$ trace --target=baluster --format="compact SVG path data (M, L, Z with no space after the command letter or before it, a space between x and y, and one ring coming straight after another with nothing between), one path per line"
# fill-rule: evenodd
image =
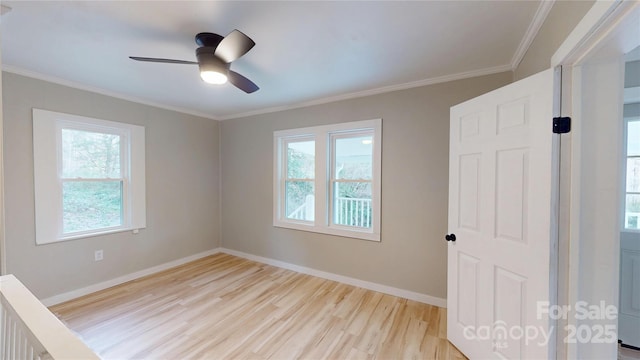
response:
M365 201L364 204L365 208L363 216L364 216L364 227L367 227L368 229L369 225L368 219L369 217L369 205L368 201Z
M353 226L357 226L357 209L358 207L357 200L351 199L352 208L351 217L351 221L350 225Z

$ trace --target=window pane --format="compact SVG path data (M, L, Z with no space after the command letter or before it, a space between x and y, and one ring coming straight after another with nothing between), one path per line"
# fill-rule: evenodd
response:
M299 220L314 221L314 183L311 181L286 181L285 186L286 197L285 210L286 218L291 219Z
M372 179L373 145L373 137L370 135L346 138L335 138L334 171L334 179Z
M636 194L626 194L625 221L625 228L632 229L640 229L640 195Z
M315 176L315 141L301 141L299 142L287 142L287 178L294 179L313 179Z
M626 186L627 192L640 192L640 158L627 158L627 173Z
M121 178L120 159L120 145L121 137L118 135L85 131L70 129L62 129L62 176L65 178Z
M333 187L334 191L333 214L334 224L366 228L371 228L372 224L372 207L371 182L334 182Z
M96 181L89 182L77 181L67 181L63 183L63 233L66 234L75 232L100 229L114 227L123 225L122 185L122 181L106 181L102 182Z
M628 121L627 136L627 152L628 156L640 156L640 121Z

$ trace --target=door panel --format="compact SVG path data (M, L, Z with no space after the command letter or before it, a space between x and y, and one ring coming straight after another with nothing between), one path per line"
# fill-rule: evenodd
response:
M497 152L496 168L497 175L496 182L496 207L495 211L496 221L496 226L495 237L499 239L510 241L514 241L526 244L526 221L528 213L527 199L526 197L527 193L528 167L528 149L514 149L512 150L503 150Z
M630 251L623 248L622 253L621 270L622 268L622 286L629 290L621 293L624 295L620 300L621 306L621 315L632 316L640 319L640 252Z
M478 326L478 315L477 311L478 297L477 279L479 259L459 251L457 260L459 278L458 279L458 294L459 294L457 310L457 320L460 326Z
M496 328L502 326L506 329L510 329L515 327L524 328L523 319L526 315L524 310L526 302L525 293L527 279L515 273L497 266L494 266L494 316L493 321ZM500 339L496 332L496 344L494 344L494 351L507 358L514 359L520 358L524 341L508 336L504 336L504 340Z
M556 221L552 220L556 203L551 191L557 182L557 172L552 165L553 157L558 155L555 150L551 124L552 116L554 72L550 69L451 108L449 215L449 231L456 234L457 240L449 242L448 259L448 336L451 342L470 358L547 358L550 344L544 342L543 334L548 334L550 325L547 318L536 315L538 301L550 302L550 256L552 239L558 231ZM541 334L535 339L508 335L520 330L526 331L531 326Z
M460 186L459 193L460 198L459 207L459 227L472 231L479 231L479 227L480 181L481 159L480 154L469 154L460 156L460 175L459 182Z

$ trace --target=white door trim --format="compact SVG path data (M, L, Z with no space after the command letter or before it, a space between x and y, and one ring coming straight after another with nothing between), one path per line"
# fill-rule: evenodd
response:
M4 193L4 178L3 155L3 115L2 92L2 59L0 54L0 275L4 275L7 273L6 266L5 233L5 222ZM1 35L0 37L0 44L1 42Z
M596 2L556 51L551 59L551 67L562 66L574 66L580 63L614 30L621 20L627 14L640 4L634 1L610 0L597 0Z
M570 179L568 183L562 184L561 191L569 194L568 204L561 205L568 213L564 218L569 220L569 248L567 253L560 252L560 269L569 272L559 275L566 277L566 288L560 289L570 306L580 300L579 287L581 271L585 266L597 267L595 263L585 263L590 259L581 259L580 234L586 224L581 224L581 206L585 205L582 198L583 187L581 180L583 153L583 134L579 121L590 114L581 114L582 64L592 59L593 55L606 46L611 46L611 39L625 26L625 20L640 10L640 3L636 1L614 1L598 0L569 35L550 60L552 66L563 66L565 73L572 75L572 81L569 89L572 94L563 100L563 116L570 115L575 119L570 138ZM566 348L558 347L558 355L565 351L565 358L577 358L579 344L566 344ZM604 280L593 280L600 283L607 281L617 289L619 273L603 275ZM616 39L615 46L621 49L632 50L631 43L627 38ZM620 242L614 240L609 246L617 247L611 251L619 252ZM567 324L577 326L577 321L570 316ZM606 284L596 284L595 287L606 292ZM617 292L613 294L603 294L603 297L618 298ZM563 174L568 172L564 169Z

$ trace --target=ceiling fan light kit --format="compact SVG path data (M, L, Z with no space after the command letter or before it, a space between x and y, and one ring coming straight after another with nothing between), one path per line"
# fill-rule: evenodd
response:
M227 83L230 64L224 62L214 55L215 49L214 47L204 46L196 49L196 54L199 66L201 78L206 82L212 84L222 84Z
M217 71L213 71L201 70L200 75L203 81L207 82L206 83L218 85L224 84L228 81L228 76L223 73Z
M130 56L131 59L138 61L167 63L178 64L198 64L202 80L211 84L223 84L228 81L240 89L247 93L252 93L260 89L257 85L245 77L234 71L230 70L231 62L246 54L256 43L246 35L238 30L234 30L227 36L223 37L217 34L204 32L196 35L195 41L200 47L196 49L197 62L190 61L158 58L134 57Z

